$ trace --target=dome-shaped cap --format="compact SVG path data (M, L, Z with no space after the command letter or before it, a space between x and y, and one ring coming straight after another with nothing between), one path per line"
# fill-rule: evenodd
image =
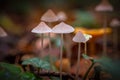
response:
M58 18L55 14L50 8L46 13L45 12L41 18L42 21L49 22L53 22L58 21Z
M98 11L104 11L102 12L109 11L113 11L113 7L112 6L108 1L109 0L102 0L102 2L97 6L96 6L95 10Z
M57 16L60 22L61 21L65 21L67 18L66 14L62 11L58 13Z
M48 33L52 31L50 27L46 24L44 22L40 22L40 23L37 27L33 28L34 29L30 32L37 33Z
M70 33L74 31L74 28L71 26L63 22L60 23L54 27L53 26L52 32L55 33Z
M113 27L117 27L120 26L120 21L117 19L113 19L110 24L112 28Z
M73 41L76 42L80 43L81 42L85 43L86 41L86 39L82 32L78 31L80 32L77 32L75 36L73 37Z
M0 37L4 37L8 35L7 34L0 26Z

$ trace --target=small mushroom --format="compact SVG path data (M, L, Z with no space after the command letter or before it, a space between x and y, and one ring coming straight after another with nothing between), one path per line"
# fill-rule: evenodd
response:
M7 34L0 26L0 37L4 37L8 35Z
M79 80L79 76L78 78L79 74L80 64L80 51L81 43L85 43L87 40L82 32L78 31L80 32L77 32L75 36L73 37L73 41L78 43L78 54L77 63L76 76L76 80Z
M36 33L40 33L41 35L41 45L43 51L43 35L44 33L48 33L52 31L50 27L49 29L49 26L43 22L40 22L40 24L38 24L38 26L34 28L33 28L31 32Z
M58 18L55 14L50 8L46 13L45 12L41 18L41 21L49 22L53 22L58 21Z
M72 33L74 30L75 29L71 26L63 22L60 23L54 27L52 28L52 32L55 33L61 34L68 33Z
M115 19L112 20L110 24L110 25L113 29L113 41L114 53L117 53L118 51L118 27L120 27L120 21L119 20L115 18Z
M86 38L85 47L85 54L87 54L87 43L86 43L91 37L92 39L92 35L86 34L84 34L85 38Z
M61 21L65 21L67 18L66 14L62 11L60 11L57 15L57 16L60 22Z
M120 21L119 20L115 18L115 19L112 20L110 24L111 27L119 27L120 25Z
M30 32L37 33L41 33L39 34L48 33L52 31L50 27L44 22L40 22L40 23L41 24L37 25L38 26L31 30L33 31Z
M109 0L102 0L102 2L97 6L96 6L95 10L100 12L104 12L104 22L103 20L104 24L103 22L104 31L103 42L103 55L107 55L107 30L106 32L107 26L106 28L107 24L107 16L106 12L108 12L113 11L113 7L112 6L108 1Z
M70 33L72 33L74 30L75 29L71 26L63 22L60 23L54 27L52 29L53 34L54 33L61 34L61 43L60 47L61 45L60 50L60 80L62 80L62 62L63 48L63 34Z
M58 18L55 14L50 8L47 12L45 12L41 18L41 21L48 22L48 24L51 28L51 25L52 27L51 22L55 22L58 21ZM51 43L50 41L49 44L49 57L51 52L52 48ZM49 31L48 35L49 41L51 40L51 33ZM52 60L50 56L50 64L52 64ZM52 70L52 67L51 68Z
M113 7L112 6L108 1L109 0L102 0L102 2L97 6L96 6L95 10L98 11L106 12L107 11L113 11Z

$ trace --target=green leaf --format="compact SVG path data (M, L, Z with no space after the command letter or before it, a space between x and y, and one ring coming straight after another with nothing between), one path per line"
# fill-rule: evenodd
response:
M57 58L52 56L46 55L48 56L45 56L42 60L46 61L52 64L49 65L51 66L51 70L55 71L59 71L58 70L55 66L54 64L57 59ZM51 57L51 62L50 60Z
M50 57L53 63L56 62L57 58L56 57L47 55L48 56L45 56L42 60L46 61L50 63Z
M14 74L5 70L4 71L0 71L0 79L3 80L14 80L19 79L19 75L18 74Z
M3 63L5 62L0 62L0 80L43 80L41 78L37 78L33 73L27 72L22 72L21 68L13 64Z
M29 72L24 72L26 73L22 73L21 76L21 80L35 80L37 78L34 76L35 75Z
M112 80L120 80L120 70L119 65L120 67L120 61L118 60L114 60L106 56L102 56L100 59L96 59L95 62L100 63L100 64L102 67L102 69L110 74L111 74L112 78Z
M32 58L27 60L26 60L22 62L22 65L31 65L35 67L44 69L49 70L50 70L50 63L48 63L48 62L38 58Z
M93 58L85 54L82 54L82 56L84 59L93 60Z
M19 79L20 75L18 75L22 73L22 72L21 68L15 65L7 63L1 62L0 63L0 79L5 80L14 80Z
M7 63L1 62L0 63L0 67L6 70L7 71L12 72L10 73L18 74L22 72L21 68L15 65Z
M54 77L50 77L50 80L60 80L60 78Z

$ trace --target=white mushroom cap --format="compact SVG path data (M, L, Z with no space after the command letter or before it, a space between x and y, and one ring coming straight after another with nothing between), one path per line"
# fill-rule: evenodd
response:
M68 18L67 17L65 13L61 11L61 12L58 13L57 16L59 20L60 21L64 21Z
M7 34L0 26L0 37L4 37L8 35Z
M108 1L109 0L102 0L102 2L97 6L96 6L95 10L98 11L104 11L102 12L107 11L113 11L113 7L112 6Z
M76 42L80 43L81 42L85 43L86 41L86 39L82 32L78 31L80 32L77 32L75 36L73 37L73 41Z
M54 33L70 33L74 31L74 28L71 26L63 22L60 23L53 28L52 31Z
M86 39L86 43L91 37L92 39L92 35L86 34L84 34L84 35Z
M45 12L41 18L42 21L49 22L53 22L58 21L58 18L55 14L50 8L46 13Z
M46 22L40 22L40 23L37 27L33 28L34 29L30 32L37 33L48 33L52 31L50 27L46 24L44 23Z
M112 28L113 27L117 27L120 26L120 21L117 19L113 19L110 24Z

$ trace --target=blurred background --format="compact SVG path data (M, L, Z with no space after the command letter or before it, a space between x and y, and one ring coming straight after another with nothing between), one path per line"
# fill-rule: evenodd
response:
M95 11L95 7L102 1L100 0L0 0L0 27L3 28L7 35L6 37L0 37L0 61L8 62L11 63L15 63L19 58L14 58L18 55L20 55L20 60L24 55L29 55L29 57L37 56L42 57L48 55L48 45L50 41L47 39L45 39L44 44L44 54L40 55L38 54L41 53L40 40L41 38L39 34L37 34L31 33L31 30L39 24L41 20L40 19L43 14L49 9L52 9L56 15L59 11L64 11L67 17L66 23L73 26L74 27L76 31L78 31L82 29L82 31L85 31L93 36L92 39L87 42L88 46L87 49L87 53L89 56L98 57L102 54L103 48L102 49L103 43L103 37L104 33L102 29L103 28L104 18L103 14ZM113 19L118 19L116 20L120 21L120 0L109 0L110 4L112 5L114 10L110 12L107 13L107 23L106 27L109 28L107 34L107 55L112 58L117 59L119 59L120 55L120 39L119 35L120 25L113 28L110 24ZM76 63L77 55L77 47L78 45L72 41L72 39L76 32L73 33L68 35L64 35L65 42L64 47L65 45L63 58L71 57L71 65L73 65ZM60 37L56 35L53 35L52 40L51 38L52 48L51 55L55 56L55 57L59 58ZM53 22L51 28L55 25L59 23L59 21L57 22ZM82 54L84 51L84 44L82 44Z

